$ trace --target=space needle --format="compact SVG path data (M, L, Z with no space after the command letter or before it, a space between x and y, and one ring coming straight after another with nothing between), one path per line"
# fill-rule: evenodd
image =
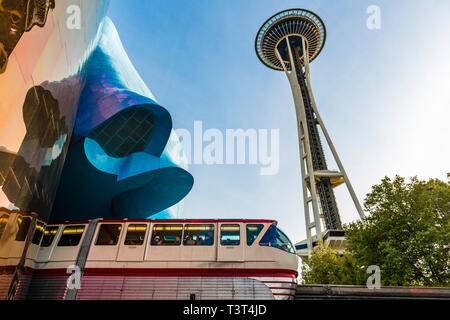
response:
M258 57L262 63L273 70L282 71L286 74L292 89L296 114L300 154L301 174L307 239L296 245L299 254L310 255L314 246L318 240L327 240L334 248L338 249L345 246L345 239L334 190L338 185L345 184L350 194L359 216L365 218L364 213L328 132L318 110L312 89L310 75L310 64L320 53L324 46L326 38L326 28L320 17L313 12L303 9L289 9L278 13L268 19L259 30L255 42L255 49ZM339 170L333 171L328 168L320 135L321 131Z

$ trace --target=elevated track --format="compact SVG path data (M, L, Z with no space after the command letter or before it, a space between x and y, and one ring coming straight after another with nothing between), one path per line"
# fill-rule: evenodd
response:
M450 288L403 287L383 287L379 289L369 289L364 286L325 285L300 285L297 287L295 299L298 300L376 300L387 299L391 300L396 299L421 300L425 299L438 300L450 300Z

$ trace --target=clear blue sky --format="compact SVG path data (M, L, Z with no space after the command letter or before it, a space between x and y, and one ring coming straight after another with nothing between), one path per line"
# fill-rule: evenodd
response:
M258 166L194 165L189 168L195 179L194 188L185 201L183 217L210 217L275 218L293 241L303 240L305 234L295 116L290 89L284 74L270 70L260 63L254 52L254 38L261 24L272 15L287 8L302 7L316 12L326 23L328 35L324 50L312 65L312 81L319 109L361 201L374 185L385 175L394 175L445 178L450 169L450 58L450 1L389 0L373 1L207 0L112 0L109 15L115 24L130 58L138 71L160 103L171 112L175 128L192 129L194 120L202 120L205 127L222 129L233 128L280 129L280 172L273 176L260 176ZM338 203L343 221L348 222L358 218L345 188L341 186L337 191ZM367 8L371 3L381 7L381 30L370 30L366 28Z

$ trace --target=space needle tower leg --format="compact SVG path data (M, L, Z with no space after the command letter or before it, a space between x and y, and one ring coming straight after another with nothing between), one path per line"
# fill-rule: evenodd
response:
M320 53L324 45L326 37L326 28L319 16L309 10L301 9L289 9L278 13L269 18L261 27L257 34L255 41L255 49L258 57L262 63L273 70L284 71L291 86L294 101L298 131L302 188L307 240L299 243L297 252L301 255L305 254L304 249L310 256L316 240L326 240L334 249L341 250L346 244L334 189L341 184L345 184L350 194L360 218L366 218L363 211L329 134L319 113L312 90L310 75L310 64ZM320 131L322 133L339 170L332 170L328 168Z
M336 149L321 117L316 104L315 97L312 90L310 74L309 60L307 55L304 55L305 67L306 80L307 86L308 91L311 98L311 104L315 114L318 123L324 135L328 145L332 153L334 159L339 169L340 174L343 176L345 184L346 185L356 209L361 219L365 219L367 215L365 215L348 176L342 163L339 157Z
M291 86L296 113L299 143L300 159L304 208L306 229L309 255L311 254L313 245L312 235L312 230L315 229L316 237L318 240L322 240L322 230L316 185L313 172L314 172L311 154L310 141L306 118L305 109L300 86L298 82L298 75L295 69L288 71L286 65L277 49L277 55L282 65ZM288 48L288 52L291 66L293 66L297 57L295 57L290 46L288 37L286 37ZM311 204L313 216L313 221L311 221L310 208L309 202Z

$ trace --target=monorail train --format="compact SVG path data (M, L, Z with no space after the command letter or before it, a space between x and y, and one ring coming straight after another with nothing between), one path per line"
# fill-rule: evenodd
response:
M32 217L21 214L2 212L0 216L0 242L9 242L0 246L0 297L15 299L233 299L291 299L295 296L298 262L294 246L273 220L107 220L102 219L46 225ZM20 272L12 266L22 265ZM24 250L26 256L20 256Z

